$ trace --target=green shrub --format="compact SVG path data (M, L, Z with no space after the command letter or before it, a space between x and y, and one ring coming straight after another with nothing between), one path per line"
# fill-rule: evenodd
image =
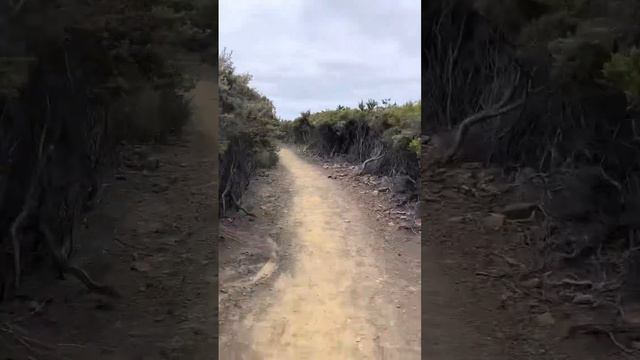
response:
M383 158L373 166L367 167L374 172L385 174L405 173L417 177L418 167L419 141L415 142L420 133L421 102L409 102L403 105L391 104L386 100L379 102L370 100L359 104L357 108L339 106L335 109L322 111L315 113L305 112L292 122L281 122L280 130L286 133L285 138L292 142L305 145L319 154L325 156L344 155L349 161L360 162L383 153Z
M408 147L410 151L414 152L415 154L419 156L420 155L421 147L421 142L419 138L413 138L409 143Z
M256 155L256 164L257 168L271 168L277 164L278 160L278 156L276 152L271 150L260 150Z
M275 142L279 134L280 129L273 104L270 100L250 86L251 76L247 74L237 74L229 53L223 52L219 57L219 76L218 80L220 119L219 175L220 183L219 191L221 211L223 213L239 201L256 169L274 166L277 161Z
M608 62L604 64L602 71L605 77L615 85L622 90L635 102L640 98L640 50L634 47L625 54L619 53L614 54Z

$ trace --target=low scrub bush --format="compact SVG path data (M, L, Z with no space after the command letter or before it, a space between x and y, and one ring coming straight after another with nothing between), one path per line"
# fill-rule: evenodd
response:
M187 71L174 65L178 56L190 53L184 46L195 42L199 53L209 52L213 42L206 46L200 40L211 35L215 24L202 21L205 9L214 9L200 0L158 0L153 5L147 1L128 1L90 2L74 0L49 1L33 0L0 2L0 106L0 258L9 265L0 267L0 297L8 297L19 284L22 272L33 270L31 260L40 253L59 262L58 267L64 269L73 248L72 230L81 214L90 208L89 204L96 194L101 175L116 163L120 142L161 141L170 134L178 132L190 116L188 100L184 95L189 88ZM64 253L61 257L53 256L58 252ZM54 246L34 246L45 243ZM194 19L202 19L194 26Z
M271 101L250 86L251 75L245 74L237 74L229 53L223 53L219 58L219 107L220 111L219 176L220 185L219 190L220 208L222 216L228 209L240 207L241 198L257 168L274 166L277 161L276 147L274 142L278 135L278 121L275 115L275 110Z
M416 180L419 172L420 126L421 102L410 102L403 105L391 104L386 100L380 104L372 99L365 103L361 102L356 109L342 106L334 110L327 110L315 113L303 112L294 122L281 122L281 129L287 141L303 145L324 157L344 156L347 160L363 164L363 172L367 172L390 176L407 175Z

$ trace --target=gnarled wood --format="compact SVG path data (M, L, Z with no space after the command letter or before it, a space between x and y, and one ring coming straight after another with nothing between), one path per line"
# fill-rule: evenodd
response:
M512 101L512 100L520 81L520 71L519 69L512 84L498 103L490 108L474 114L468 117L461 122L457 129L453 145L446 154L444 160L446 162L451 162L459 150L469 129L473 126L484 121L500 116L513 110L521 106L525 103L527 96L526 90L519 100Z

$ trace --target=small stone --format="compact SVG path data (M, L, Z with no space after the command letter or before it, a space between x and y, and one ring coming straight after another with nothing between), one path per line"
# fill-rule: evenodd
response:
M154 158L150 158L145 161L144 166L146 170L152 170L150 171L156 170L159 168L160 164L158 159Z
M589 294L576 294L573 299L572 301L574 304L583 305L589 305L594 304L595 300L593 296Z
M640 325L640 304L636 305L630 305L624 306L624 310L623 321L628 324L633 325Z
M470 187L466 185L461 185L460 188L463 194L470 196L476 196L477 194L475 190Z
M462 163L460 167L464 169L474 170L475 169L479 169L482 167L482 163L478 162L469 162L465 163Z
M149 335L149 331L141 330L133 330L127 333L131 337L141 337Z
M531 203L516 203L508 205L501 210L501 213L505 216L510 219L525 219L529 218L534 210L538 208L538 203L533 202Z
M481 189L486 192L490 194L501 194L499 193L506 191L501 189L497 186L493 184L488 184L484 183L486 184L482 184Z
M115 352L115 350L111 348L102 347L100 350L100 353L103 354L107 355L114 354Z
M114 309L114 307L112 304L105 302L99 302L101 303L96 304L94 308L97 310L110 311Z
M146 272L150 270L151 268L150 264L146 263L148 262L140 261L134 261L131 265L131 270L142 272Z
M169 186L164 184L154 184L152 188L152 192L157 193L162 193L167 191L168 189L169 191Z
M550 312L546 312L536 316L536 320L540 325L544 325L546 326L555 324L555 319Z
M505 221L505 216L501 214L499 214L491 213L490 215L484 218L482 222L483 222L484 226L490 228L494 230L499 230L504 225Z
M185 342L181 337L177 336L176 336L170 340L168 346L173 349L178 349L184 346Z
M465 218L464 216L454 216L456 217L452 217L447 221L452 222L459 223L464 222Z
M31 312L35 312L39 310L40 304L36 301L33 300L29 302L29 309Z
M528 288L536 288L540 286L541 284L541 280L538 278L533 278L526 280L521 283L523 287Z

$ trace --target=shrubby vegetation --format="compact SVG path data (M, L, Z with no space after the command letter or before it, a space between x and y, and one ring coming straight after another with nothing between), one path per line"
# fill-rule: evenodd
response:
M238 74L235 70L229 53L223 53L219 58L219 77L218 81L219 91L220 127L219 156L220 181L219 196L222 216L230 208L241 208L240 200L257 168L273 166L277 161L276 147L274 141L277 135L278 125L274 107L271 101L250 86L251 75L245 74Z
M72 248L72 229L80 214L88 210L97 191L101 173L118 162L118 147L122 142L163 141L168 135L178 132L189 116L189 104L185 94L191 85L186 70L177 65L178 55L192 52L213 63L216 1L192 0L126 1L29 0L0 2L0 265L0 292L5 298L19 285L22 272L32 270L38 255L51 259L60 270L78 276L79 272L68 264ZM82 279L91 288L90 280Z
M361 164L365 172L394 176L405 175L415 180L419 174L420 134L420 122L421 106L420 102L410 102L403 105L391 104L386 100L379 103L373 99L365 103L361 102L356 109L342 106L334 110L328 110L315 113L305 112L292 122L282 122L281 126L287 140L302 145L322 156L328 157L345 156L347 160Z
M567 263L584 264L596 257L599 265L583 267L591 277L600 276L604 273L623 275L625 294L640 291L640 254L637 250L639 223L640 211L640 154L638 121L640 88L640 54L638 50L640 39L640 2L632 0L513 0L427 1L425 16L423 87L426 105L422 125L425 134L446 137L449 132L453 140L442 156L444 161L471 160L518 168L529 168L543 180L544 203L548 231L540 246L546 258L546 269Z

